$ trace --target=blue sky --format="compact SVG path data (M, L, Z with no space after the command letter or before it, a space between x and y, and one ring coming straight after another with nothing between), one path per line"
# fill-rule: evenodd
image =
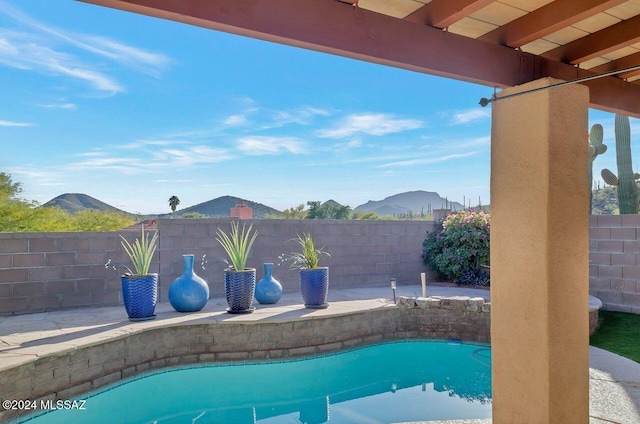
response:
M489 203L490 109L478 107L478 99L490 96L494 89L189 26L69 0L0 0L0 142L2 146L0 170L23 184L23 198L44 203L62 193L83 193L130 212L169 213L168 198L177 194L182 209L226 194L256 201L281 210L314 200L334 200L352 207L408 190L428 190L462 203L463 197ZM604 125L609 152L596 160L594 176L604 167L616 169L612 114L591 111L590 119ZM632 119L633 141L640 136L639 120ZM637 141L632 154L640 160Z

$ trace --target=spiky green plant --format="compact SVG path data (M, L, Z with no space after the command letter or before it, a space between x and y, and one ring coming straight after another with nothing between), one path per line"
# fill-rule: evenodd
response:
M148 274L151 262L157 246L158 236L157 230L154 234L153 237L149 238L149 234L146 234L142 223L141 238L136 238L133 244L132 244L121 235L121 243L132 263L135 270L135 274L140 275L144 275ZM134 274L131 269L125 266L130 274Z
M316 244L315 241L310 233L306 233L301 236L299 235L294 239L289 240L294 241L300 246L301 250L298 252L291 252L287 257L292 261L290 267L292 269L313 269L318 267L322 257L331 255L329 253L324 251L325 247L316 248Z
M619 210L620 214L638 214L638 197L636 180L640 179L640 175L632 171L632 164L630 142L630 125L628 117L620 115L615 115L616 156L617 160L618 176L606 168L601 171L601 175L604 181L608 184L617 187Z
M603 142L603 127L599 124L594 124L589 134L589 145L588 152L590 161L588 174L589 176L590 197L589 208L590 214L592 211L592 203L593 181L593 163L599 154L604 154L607 150L607 146Z
M241 271L245 269L249 254L258 233L257 231L252 232L252 223L247 230L244 223L240 232L238 221L231 221L231 230L229 234L224 232L218 227L216 240L219 242L229 257L231 267L237 271Z

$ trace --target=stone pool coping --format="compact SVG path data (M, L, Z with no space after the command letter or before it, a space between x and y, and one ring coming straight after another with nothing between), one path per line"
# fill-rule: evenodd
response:
M260 305L251 315L230 315L225 312L226 302L222 299L211 299L202 312L183 314L174 311L168 303L158 304L156 320L134 323L128 321L122 307L85 309L0 318L0 391L3 399L71 399L85 392L152 369L201 362L226 362L314 355L388 340L426 338L442 339L453 338L488 343L490 318L489 291L439 287L428 287L428 295L442 297L397 306L390 300L391 290L386 288L374 288L332 291L328 310L304 310L298 295L286 295L278 305ZM622 422L640 422L640 392L634 397L631 389L640 387L640 370L630 380L617 377L629 375L627 371L614 378L608 378L608 370L598 374L592 369L591 385L603 389L592 395L592 407L600 399L607 399L592 415L592 419L613 418L624 413ZM413 299L419 293L420 287L400 286L397 296ZM0 411L0 422L11 418L16 414ZM617 408L599 413L614 401ZM640 364L631 365L627 363L621 368L640 368ZM621 406L618 399L631 399L628 403ZM614 400L610 399L609 393L618 393ZM599 358L611 356L605 351ZM625 419L636 416L638 421Z

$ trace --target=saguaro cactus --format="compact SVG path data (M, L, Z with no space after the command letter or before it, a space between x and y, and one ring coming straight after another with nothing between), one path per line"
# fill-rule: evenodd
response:
M590 214L592 210L592 205L593 177L593 163L597 156L606 152L607 146L603 142L603 129L602 125L598 124L594 124L591 129L589 136L589 150L588 148L589 160L590 160L588 173L589 179L590 195L589 208Z
M618 177L607 169L603 169L601 173L603 179L608 185L617 186L617 190L619 209L620 214L638 214L638 192L635 180L640 179L640 174L632 172L632 164L630 142L630 129L629 118L625 116L615 115L615 122L616 154L617 159Z

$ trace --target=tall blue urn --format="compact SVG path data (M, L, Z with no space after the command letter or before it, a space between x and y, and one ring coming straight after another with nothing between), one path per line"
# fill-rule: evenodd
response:
M195 312L201 310L206 304L209 298L210 292L209 287L205 280L195 274L193 267L194 263L194 255L182 255L183 267L183 273L171 284L168 295L170 303L177 312Z
M255 292L255 299L261 304L274 304L278 302L282 296L282 286L273 276L273 263L263 263L264 271L264 277L256 283Z

